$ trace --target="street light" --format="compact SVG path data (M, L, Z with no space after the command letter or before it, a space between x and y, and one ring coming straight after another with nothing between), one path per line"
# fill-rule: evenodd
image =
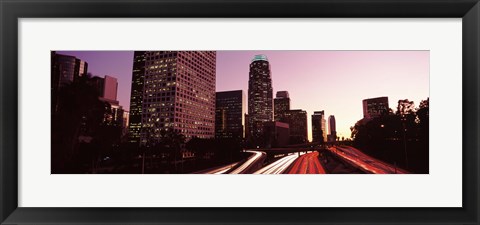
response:
M406 128L406 119L405 115L402 115L401 121L402 121L403 128L404 144L404 150L405 156L406 168L409 169L408 157L407 152L406 133L407 129Z

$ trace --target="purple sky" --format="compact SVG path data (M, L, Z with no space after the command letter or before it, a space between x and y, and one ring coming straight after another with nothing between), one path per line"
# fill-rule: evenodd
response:
M95 76L103 77L107 75L117 78L118 83L117 98L119 101L121 106L128 111L129 109L131 84L133 63L133 51L57 51L57 53L62 54L75 56L80 59L86 61L88 64L88 72Z
M242 89L247 93L249 65L255 54L266 54L271 65L274 94L278 91L287 90L291 96L291 109L302 109L307 111L309 137L311 140L311 116L314 111L325 110L326 118L330 115L335 115L338 136L350 137L350 126L363 117L362 104L362 99L384 96L389 97L390 108L396 110L397 100L402 99L414 100L416 107L420 101L429 97L429 51L217 51L217 75L216 87L217 91L234 90ZM62 54L73 55L89 63L89 71L94 75L109 75L118 78L119 87L118 94L118 99L123 107L128 110L129 104L133 51L78 51L72 52L58 51Z

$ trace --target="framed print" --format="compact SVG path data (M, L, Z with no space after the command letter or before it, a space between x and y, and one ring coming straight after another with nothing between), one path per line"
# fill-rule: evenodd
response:
M270 1L241 2L229 1L47 1L1 1L1 127L0 220L2 224L74 223L153 224L268 224L276 223L303 224L478 224L478 171L478 99L480 6L477 0L437 1Z

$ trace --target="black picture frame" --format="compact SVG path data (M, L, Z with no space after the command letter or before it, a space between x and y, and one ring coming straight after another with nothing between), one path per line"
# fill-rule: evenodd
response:
M480 160L478 152L479 125L478 121L480 60L480 0L284 0L146 0L142 1L130 0L109 1L79 0L0 0L1 26L0 83L0 224L243 224L479 224L479 170ZM18 18L69 18L84 17L98 18L147 17L213 17L217 18L236 17L262 18L269 17L302 17L395 18L462 18L463 46L462 104L463 154L463 207L459 208L28 208L18 207L18 157L17 152L18 142Z

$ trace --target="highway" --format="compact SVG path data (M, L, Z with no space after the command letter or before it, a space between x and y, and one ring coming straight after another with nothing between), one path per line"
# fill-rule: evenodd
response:
M359 150L350 146L335 146L333 147L329 147L328 150L340 157L359 167L361 169L366 172L377 174L392 174L396 173L401 174L405 174L409 172L403 170L374 158L365 154Z
M239 163L237 162L235 163L234 163L217 168L214 169L209 171L204 172L204 174L223 174L225 173L234 167Z
M265 159L266 154L265 152L249 150L248 150L244 152L254 153L253 154L253 155L248 158L244 163L240 165L232 171L228 173L231 174L235 174L248 173L251 168L252 167L261 162L263 162L264 157Z
M299 156L295 153L284 157L266 166L255 172L253 173L256 174L282 174Z
M319 153L315 151L315 152L305 154L296 159L289 171L286 173L291 174L324 174L326 173L318 158Z

